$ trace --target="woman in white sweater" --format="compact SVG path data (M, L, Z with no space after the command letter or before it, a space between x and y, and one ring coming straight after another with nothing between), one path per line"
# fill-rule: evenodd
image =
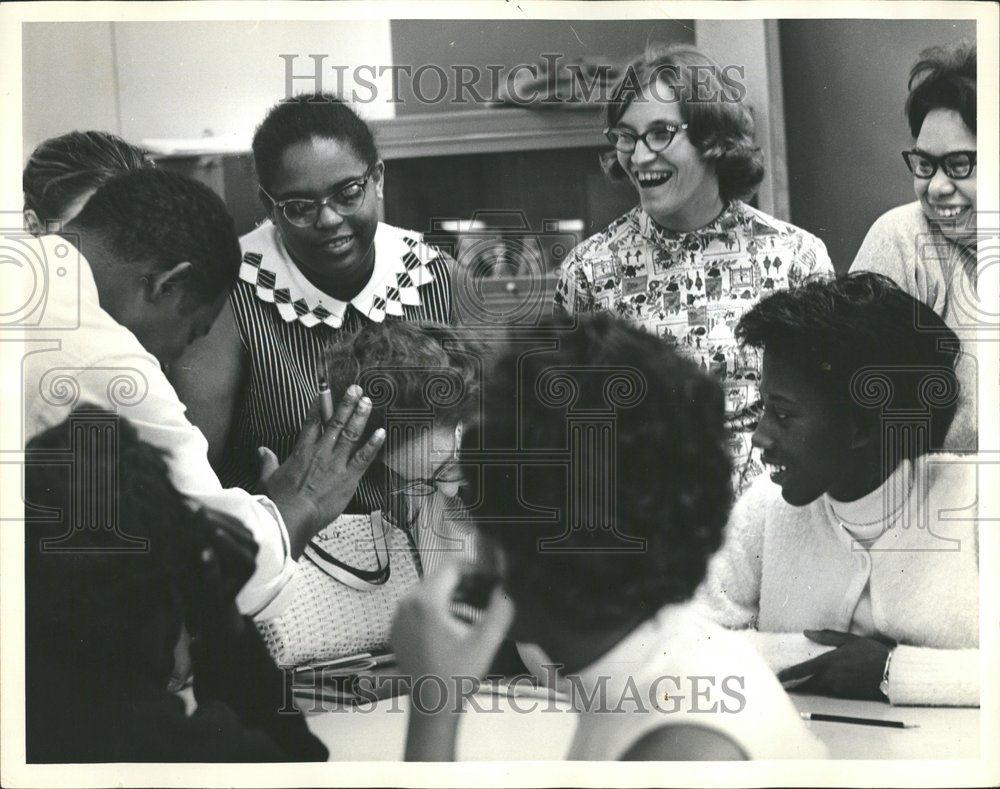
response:
M753 438L772 472L758 480L735 505L723 549L716 555L698 597L728 627L753 629L752 638L782 681L799 683L802 691L852 698L885 699L894 704L978 705L978 543L976 517L976 467L974 457L926 452L948 431L959 398L953 333L929 307L909 296L880 274L855 273L831 282L811 284L767 298L743 317L736 331L742 343L763 350L762 399L764 410Z

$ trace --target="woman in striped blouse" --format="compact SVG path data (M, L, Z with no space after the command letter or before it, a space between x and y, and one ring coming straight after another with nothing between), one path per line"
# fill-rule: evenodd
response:
M421 235L379 222L384 170L370 129L342 100L327 94L304 95L275 105L254 134L253 151L260 196L270 218L241 239L243 258L239 281L212 332L199 342L171 375L179 394L188 407L190 419L206 434L211 457L224 483L255 490L261 459L272 453L280 463L288 456L318 388L324 357L348 335L370 324L390 320L452 323L450 258L422 242ZM367 513L381 508L379 493L371 480L364 480L347 512Z

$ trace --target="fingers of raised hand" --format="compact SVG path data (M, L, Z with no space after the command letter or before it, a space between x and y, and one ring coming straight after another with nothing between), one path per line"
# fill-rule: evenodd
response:
M260 462L259 479L260 483L265 484L279 467L278 459L268 447L258 447L258 457Z
M362 396L357 402L355 408L338 436L335 448L335 452L346 453L345 462L349 458L354 446L360 438L368 421L372 406L369 398Z
M335 409L332 419L326 425L327 430L340 432L348 422L358 405L363 393L361 387L355 384L349 387ZM333 437L336 438L336 432Z
M355 452L348 464L350 470L359 476L365 472L377 457L385 441L386 434L384 428L378 428L365 444Z
M311 402L304 422L297 438L295 447L293 451L297 451L302 447L314 443L320 435L322 430L321 423L321 398L318 394Z
M479 634L491 644L498 645L503 640L513 621L515 613L515 608L513 603L502 587L498 585L493 591L483 618L477 627Z

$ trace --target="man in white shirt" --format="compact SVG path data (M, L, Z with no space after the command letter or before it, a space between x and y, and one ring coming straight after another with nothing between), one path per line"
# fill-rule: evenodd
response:
M142 170L119 175L100 188L62 234L16 241L25 254L41 261L47 285L35 326L46 330L44 348L26 354L23 361L24 441L65 419L75 405L91 404L117 412L135 426L141 439L169 452L172 481L180 492L194 501L238 517L252 533L259 547L255 572L236 599L241 613L267 619L280 612L297 557L314 534L341 514L385 437L381 430L356 452L355 447L371 408L356 386L349 391L331 419L321 425L319 402L301 434L295 452L282 466L267 462L262 485L269 497L253 496L240 489L223 489L208 462L206 439L185 419L185 409L163 372L194 340L208 332L235 281L241 258L237 236L223 202L207 187L183 176L157 170Z

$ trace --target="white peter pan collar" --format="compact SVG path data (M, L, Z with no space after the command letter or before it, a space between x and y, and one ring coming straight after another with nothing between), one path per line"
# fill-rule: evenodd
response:
M423 242L421 236L383 223L378 223L374 240L375 252L374 271L366 286L349 302L341 301L320 290L305 278L288 254L273 223L267 221L241 239L243 255L239 278L255 287L256 295L263 301L274 304L285 322L299 321L308 328L323 323L335 329L342 325L349 304L372 322L382 322L386 315L403 316L403 306L419 306L422 300L418 289L435 280L428 264L441 255L439 251Z

